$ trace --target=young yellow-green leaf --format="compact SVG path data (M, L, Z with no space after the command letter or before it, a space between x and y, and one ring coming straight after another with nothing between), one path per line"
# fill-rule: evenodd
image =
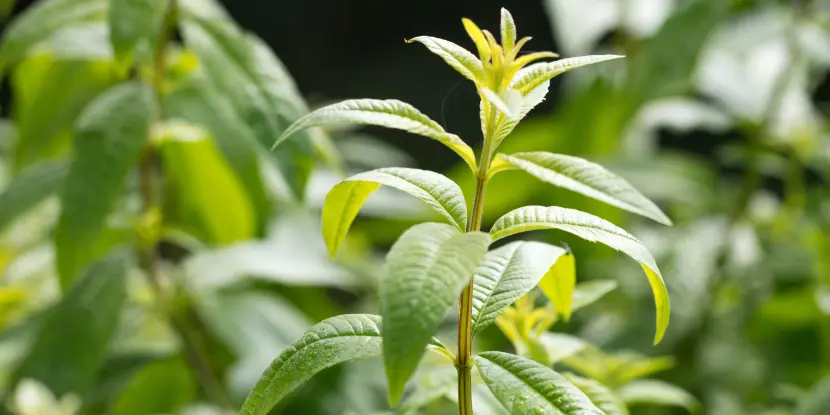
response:
M483 261L477 266L474 279L473 294L472 328L474 335L494 322L499 315L509 306L536 286L540 279L567 253L564 249L551 245L539 242L517 241L494 250L487 253Z
M696 398L688 392L677 386L658 380L635 380L621 387L617 392L623 401L629 406L642 405L663 405L683 407L693 414L698 412L700 405ZM815 415L824 414L827 412L822 411L818 412L796 412L800 415ZM829 405L826 409L830 409Z
M501 14L500 27L501 43L505 53L510 53L513 49L516 43L517 33L517 29L513 17L507 9L501 8Z
M41 322L28 355L14 375L17 380L28 378L34 379L44 384L58 397L72 392L82 397L93 387L107 355L108 347L122 317L121 312L127 299L126 282L129 257L125 251L116 250L86 268L76 283L45 316Z
M567 71L592 64L625 57L617 55L593 55L588 56L569 58L552 62L540 63L528 66L519 71L514 78L513 87L523 94L526 94L545 82Z
M513 92L513 94L506 95L512 99L508 100L505 100L493 91L487 87L479 89L480 94L491 104L509 119L512 120L516 119L518 115L517 111L521 109L522 101L521 94L512 90L507 90L504 92Z
M445 62L457 71L463 76L477 84L482 84L484 79L484 70L481 61L474 55L460 46L452 42L443 39L427 36L419 36L407 41L409 43L414 42L418 42L426 46L428 50L442 58Z
M505 407L511 415L547 414L552 415L604 415L585 394L559 374L551 369L534 361L518 356L506 353L492 351L479 354L475 359L478 370L485 383L493 394Z
M493 138L493 149L495 150L509 135L515 128L521 120L525 118L527 114L539 104L544 101L549 89L549 81L543 83L526 94L518 94L522 96L522 102L520 108L516 117L512 119L506 118L501 121L496 128Z
M161 19L166 2L162 0L110 0L108 17L110 40L117 60L124 60L130 56L135 48L142 42L151 41L162 25Z
M80 23L105 19L108 5L106 0L51 0L39 2L30 7L22 14L13 20L3 34L0 46L0 72L8 65L14 64L28 53L31 48L50 38L63 29Z
M356 99L344 101L317 109L296 121L274 142L274 148L290 136L304 129L331 125L348 124L356 124L373 125L398 129L431 138L440 142L455 152L474 170L476 165L473 150L457 136L446 132L440 125L407 103L396 100Z
M639 262L647 276L655 298L656 310L656 333L654 343L659 343L665 333L669 321L670 307L667 289L657 266L652 256L639 240L622 229L598 217L576 210L558 207L527 206L509 212L497 220L489 232L495 240L521 232L544 229L558 229L575 235L592 242L599 242L628 255Z
M542 291L551 302L559 315L567 322L569 320L572 310L572 303L576 279L575 258L570 252L566 252L565 254L559 257L555 264L553 264L540 281L539 286Z
M14 221L14 219L57 191L63 183L68 171L68 161L60 159L43 162L25 169L10 182L0 193L0 231Z
M473 41L478 51L481 62L489 62L491 55L490 45L480 28L473 22L469 19L463 17L462 22L465 30Z
M516 169L522 170L547 183L573 191L620 208L649 218L665 225L672 225L671 221L658 207L639 192L625 180L599 165L578 157L544 152L526 152L509 155L499 154L500 158Z
M340 363L378 356L381 354L381 342L380 317L373 315L353 314L333 317L322 321L307 331L304 336L277 356L263 374L245 400L239 414L244 415L266 415L283 398L301 384L322 370Z
M617 288L618 285L616 281L610 280L595 280L593 281L583 282L576 285L573 296L572 310L576 310L591 304L603 297L605 295Z
M55 234L56 261L61 283L64 288L69 287L79 272L100 255L98 242L104 233L107 217L119 197L129 174L138 164L142 150L148 138L153 110L153 95L150 88L136 82L129 82L112 88L99 97L86 108L76 124L74 142L74 155L61 197L62 210Z
M175 222L199 237L205 242L219 245L223 245L252 238L256 233L256 217L250 200L228 164L205 131L198 127L187 124L168 124L160 149L168 186L169 202L179 211Z
M369 195L383 184L403 191L421 200L461 231L465 230L467 219L467 209L462 191L455 182L440 174L428 171L408 168L383 168L358 174L349 178L335 186L327 196L323 207L322 218L323 235L331 255L334 256L345 237L355 217Z
M625 404L615 392L595 380L575 375L567 372L562 374L565 378L586 394L593 403L602 411L607 415L629 415L628 409Z
M424 352L425 347L461 291L470 280L478 263L483 259L491 240L489 235L479 232L463 233L449 225L437 223L425 223L413 227L406 231L392 247L387 257L384 277L380 286L380 306L383 319L383 355L388 383L390 404L395 405L400 399L407 382L416 369Z

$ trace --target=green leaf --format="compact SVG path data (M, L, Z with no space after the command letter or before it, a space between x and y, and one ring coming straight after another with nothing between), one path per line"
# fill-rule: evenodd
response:
M573 295L572 311L589 305L600 299L605 295L617 288L618 285L616 281L610 280L597 280L593 281L583 282L576 285Z
M196 396L196 383L191 374L190 368L181 359L170 359L151 363L138 371L117 399L108 413L112 415L153 415L163 413L176 413Z
M496 93L487 87L479 89L479 92L486 101L493 105L497 110L506 116L508 120L514 120L518 117L517 110L521 108L522 101L521 94L515 92L509 89L504 92L512 91L516 94L509 95L514 99L509 101L504 99Z
M141 42L151 41L161 27L161 21L166 1L161 0L109 0L109 6L108 18L110 39L116 58L120 61L126 60Z
M524 95L553 78L563 73L573 69L605 61L622 58L625 56L613 55L592 55L586 56L563 59L552 62L539 63L527 66L518 72L514 79L512 88L516 89Z
M576 279L575 261L574 256L569 252L566 253L560 257L539 282L539 287L552 304L564 321L568 321L572 311L572 304Z
M428 171L408 168L384 168L358 174L349 178L332 188L326 198L322 214L323 222L323 234L331 255L333 256L343 241L355 217L369 195L383 184L403 191L421 200L461 231L465 230L467 219L467 209L462 191L455 182L440 174Z
M50 160L30 167L24 170L12 180L0 194L0 232L18 217L60 189L68 172L68 164L66 160Z
M461 291L473 276L476 266L484 257L490 242L489 235L479 232L463 233L450 225L435 223L425 223L413 227L406 231L392 247L387 257L384 276L380 288L381 313L383 317L384 359L389 388L389 399L392 406L399 401L405 385L417 367L425 347Z
M512 132L521 120L525 118L527 114L544 100L549 90L550 81L546 81L530 91L524 94L520 94L522 98L521 106L516 116L512 119L506 118L500 121L495 130L493 138L493 149L498 148L501 144Z
M564 415L603 415L602 411L596 407L586 395L563 377L551 369L531 360L506 353L493 351L479 354L475 359L478 370L490 390L512 415L539 414Z
M562 375L588 396L591 401L602 411L607 415L628 415L629 413L625 403L616 395L616 393L600 383L592 379L581 377L571 373L563 373Z
M409 43L414 42L418 42L426 46L428 50L442 58L448 64L466 78L477 84L483 83L484 77L484 70L481 61L473 54L455 43L443 39L427 36L419 36L406 41Z
M256 233L256 217L246 193L228 164L205 131L192 125L179 123L180 124L168 124L159 147L166 176L167 196L166 201L177 209L176 219L178 223L202 238L206 242L221 245L252 238Z
M826 376L810 388L809 392L800 399L796 408L795 415L815 415L826 414L830 409L830 376Z
M42 42L47 40L63 29L79 23L105 19L108 5L106 0L51 0L38 2L12 21L0 40L0 71L21 59L35 46Z
M301 118L289 127L274 143L274 148L292 135L307 128L347 124L360 124L380 126L402 130L437 140L458 154L471 168L475 170L475 157L472 149L457 136L446 132L440 125L407 103L396 100L355 99L340 102L320 108Z
M493 323L500 314L509 306L536 286L542 277L567 253L564 249L546 243L518 241L493 250L487 253L483 261L477 266L474 279L473 294L472 328L474 335Z
M541 334L539 341L546 350L549 363L554 364L576 354L590 346L587 342L577 337L562 333L545 332Z
M358 314L337 316L327 319L310 328L302 338L278 355L265 372L247 397L240 411L240 415L265 415L284 397L302 383L322 370L340 363L373 357L381 355L381 346L380 317L374 315Z
M656 310L656 333L654 343L659 343L665 333L669 322L670 308L667 290L659 270L652 256L639 240L622 229L598 217L576 210L558 207L527 206L509 212L497 220L489 232L495 240L521 232L544 229L556 229L568 232L586 240L603 244L628 255L639 262L647 276L655 298Z
M501 8L500 32L501 38L501 43L503 48L506 53L510 53L513 49L516 43L517 33L517 29L513 17L507 9Z
M661 210L626 181L599 165L578 157L544 152L528 152L509 155L499 154L498 156L513 168L522 170L534 176L543 181L575 192L620 208L649 218L665 225L672 225L671 221Z
M153 94L149 88L138 83L130 82L112 88L92 102L80 117L75 128L74 155L61 197L62 210L55 234L57 265L61 283L64 288L69 287L81 269L100 256L99 241L103 234L108 215L121 195L127 177L139 161L141 153L149 135L153 105Z
M686 391L674 385L662 381L654 380L635 380L621 387L617 392L623 401L629 406L647 404L677 406L685 408L691 413L696 413L699 407L697 399ZM825 411L807 412L801 413L797 412L798 415L825 414Z
M125 285L128 257L124 252L116 251L85 269L79 280L46 315L27 357L14 375L17 380L32 378L44 384L58 397L72 392L83 396L94 384L107 353L109 343L121 318L121 311L126 300Z

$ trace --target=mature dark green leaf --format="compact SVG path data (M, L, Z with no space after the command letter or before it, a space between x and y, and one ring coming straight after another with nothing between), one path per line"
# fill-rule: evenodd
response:
M424 223L413 227L406 231L392 247L387 257L385 276L380 288L381 313L383 317L384 359L389 388L389 401L394 405L399 401L407 382L417 367L423 355L425 347L461 291L470 280L478 264L483 258L490 243L490 236L481 232L463 233L450 225L435 223Z
M586 378L570 373L563 373L562 375L588 396L591 401L601 410L607 415L628 415L629 411L625 404L615 392L598 382L592 379Z
M669 322L670 308L667 290L659 270L652 256L640 241L622 229L598 217L576 210L558 207L526 206L509 212L497 220L489 232L495 240L518 233L542 229L556 229L568 232L589 241L601 243L626 254L639 262L646 274L654 294L657 313L655 344L662 339Z
M136 373L134 377L119 396L108 413L114 415L153 415L163 413L175 413L195 397L196 389L196 383L192 376L190 368L181 359L170 359L149 364Z
M502 352L484 352L475 357L476 367L490 390L512 415L548 414L555 415L603 415L602 411L593 404L589 397L559 374L547 367L526 358Z
M467 221L467 208L463 193L456 183L440 174L428 171L408 168L383 168L355 175L340 183L330 190L326 198L322 215L323 235L332 257L344 240L355 217L367 198L382 185L393 187L412 195L424 202L459 230L465 230Z
M494 322L504 309L535 287L540 280L567 251L561 248L544 243L519 241L504 246L487 253L483 261L477 267L474 276L472 326L474 334L479 332Z
M161 20L166 2L165 0L109 0L109 11L108 15L110 39L117 59L122 61L128 58L141 42L151 42L162 26Z
M76 277L78 272L101 255L103 249L100 242L104 234L107 217L119 197L129 174L138 163L149 134L153 107L153 92L146 86L131 82L114 87L98 98L83 112L75 127L74 156L61 197L62 210L55 234L57 265L62 287L69 287Z
M621 387L618 392L622 400L628 405L640 405L644 404L677 406L685 408L691 413L696 413L699 407L699 403L696 398L686 391L677 386L662 381L654 380L635 380ZM815 412L796 412L797 415L816 415L828 413L823 409L830 409L830 407L826 406ZM821 396L826 399L826 393Z
M31 167L24 170L9 183L0 195L0 231L10 224L14 219L58 191L64 181L68 171L68 164L66 160L50 160Z
M15 379L33 378L44 384L57 396L72 393L84 394L92 387L106 355L107 347L121 317L121 311L126 299L126 278L128 258L125 252L117 250L89 266L78 280L54 308L45 316L30 352L15 375Z

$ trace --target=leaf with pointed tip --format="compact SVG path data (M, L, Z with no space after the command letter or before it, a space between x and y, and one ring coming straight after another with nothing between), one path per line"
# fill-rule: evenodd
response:
M580 283L576 285L573 295L572 311L589 305L600 299L605 295L617 288L618 285L616 281L610 280L594 280Z
M667 289L659 270L652 256L639 240L622 229L598 217L576 210L558 207L526 206L509 212L497 220L489 232L495 240L522 232L544 229L556 229L568 232L591 242L598 242L629 255L640 263L648 279L655 298L656 310L656 333L654 343L659 343L665 333L669 321L670 307Z
M520 108L516 117L512 119L507 118L501 121L496 128L493 140L493 149L498 148L503 141L509 136L521 120L525 118L527 114L544 100L549 90L550 81L543 83L526 94L522 94L522 103Z
M466 203L462 192L456 183L440 174L423 170L408 168L384 168L357 174L334 186L327 196L323 208L322 218L323 234L330 253L333 257L343 241L355 217L369 195L382 185L393 187L414 196L424 202L459 230L463 231L466 227L467 217Z
M629 412L625 404L615 392L595 380L578 376L572 373L563 373L562 375L588 396L591 401L602 411L607 415L628 415Z
M489 88L480 88L479 91L486 101L493 105L496 109L505 115L508 119L513 120L518 116L517 111L520 107L522 103L521 96L517 91L511 91L515 93L509 96L513 99L508 101L504 99Z
M572 310L572 303L576 282L575 257L569 252L565 252L546 273L540 281L539 286L542 291L551 302L559 315L567 322L569 320Z
M153 94L149 87L136 82L129 82L112 88L100 96L85 109L75 126L74 149L74 159L70 166L61 197L62 210L54 237L57 263L61 284L66 289L77 277L77 273L102 254L99 241L104 234L107 217L118 199L130 173L139 163L140 156L149 135L153 109Z
M501 8L501 14L500 27L501 43L504 49L505 53L510 53L513 49L516 43L517 33L517 29L513 17L507 9Z
M599 165L578 157L544 152L525 152L509 155L499 154L500 158L506 162L513 168L522 170L554 186L561 187L620 208L649 218L665 225L672 225L671 221L658 207L639 192L625 180Z
M700 405L696 398L686 391L677 386L658 380L635 380L621 387L617 392L623 401L629 406L646 404L678 406L685 408L691 413L696 413ZM817 415L824 412L817 412L813 413L808 413ZM802 415L808 415L807 412Z
M514 79L513 88L518 90L523 94L525 94L547 81L567 71L592 64L625 57L617 55L592 55L588 56L561 59L557 61L551 62L539 63L528 66L519 71Z
M410 105L397 100L359 99L353 99L322 107L302 117L284 131L274 144L274 148L292 135L307 128L346 124L359 124L380 126L402 130L437 140L455 152L474 170L476 165L473 150L457 136L447 132L437 123Z
M585 394L555 371L534 361L518 356L506 353L492 351L479 354L475 359L479 373L494 396L503 404L510 414L515 415L543 414L560 415L603 415L602 411L594 405Z
M65 159L45 161L25 169L10 182L0 193L0 232L16 218L58 190L63 183L68 171L68 163Z
M406 41L407 43L418 42L426 46L428 50L442 58L448 64L466 78L478 84L482 82L484 78L484 70L481 61L473 54L455 43L443 39L427 36L419 36Z
M474 335L493 323L500 314L509 306L536 286L540 280L549 270L554 268L563 255L568 254L564 249L544 243L525 241L517 241L494 250L487 253L484 259L477 267L475 273L473 291L472 329Z
M389 391L389 399L392 406L399 401L405 385L419 364L425 347L461 291L470 280L478 263L483 259L491 240L490 235L479 232L463 233L449 225L437 223L425 223L413 227L406 231L392 247L387 257L385 275L380 287L380 304L383 321L383 352Z
M109 8L108 19L110 40L117 60L123 60L130 56L136 47L142 42L150 41L160 27L165 3L163 0L109 0Z

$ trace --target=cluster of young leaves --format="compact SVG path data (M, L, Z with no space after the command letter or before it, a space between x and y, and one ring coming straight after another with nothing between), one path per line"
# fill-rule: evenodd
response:
M513 242L488 252L493 242L519 233L543 229L560 230L625 253L640 263L654 292L657 313L655 343L662 339L669 321L669 299L660 272L650 253L635 237L607 221L581 211L555 206L528 206L511 211L495 221L489 232L480 232L482 201L487 180L501 171L522 170L543 181L669 225L671 221L658 208L624 180L595 163L572 156L542 152L503 154L495 152L527 113L544 100L551 79L572 69L621 57L610 55L589 56L530 64L538 59L557 57L551 51L517 55L529 38L518 39L511 14L501 9L501 45L492 34L464 18L464 27L476 46L478 57L450 41L421 35L409 41L421 43L474 84L481 100L482 149L478 163L470 146L410 105L396 100L355 99L320 108L297 120L276 140L275 147L290 140L291 135L310 128L349 123L382 126L406 131L439 141L460 156L480 184L469 212L460 186L438 173L408 168L384 168L357 174L334 186L326 198L322 213L323 235L332 256L337 252L365 200L383 184L413 195L438 213L446 223L423 223L408 229L395 243L388 254L380 287L380 315L341 315L319 323L273 361L245 401L241 414L264 414L295 387L323 369L347 361L383 355L390 405L400 402L406 386L427 350L434 350L458 363L458 359L433 336L458 296L471 283L473 308L470 322L460 321L459 339L467 329L473 335L494 322L516 313L511 306L538 285L555 306L555 312L544 315L543 319L567 318L581 300L574 298L575 276L573 255L563 248L539 242ZM603 413L582 389L548 367L524 357L501 352L482 352L475 356L475 367L492 394L513 414L540 413L599 414Z

